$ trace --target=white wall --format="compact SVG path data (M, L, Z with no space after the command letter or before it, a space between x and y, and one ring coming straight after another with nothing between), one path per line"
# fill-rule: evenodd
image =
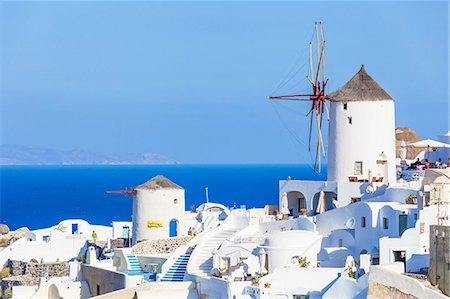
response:
M178 232L184 232L185 207L185 196L184 189L160 189L156 190L140 189L136 189L136 193L133 197L133 244L135 244L139 241L144 240L152 240L165 238L169 238L170 228L169 224L172 219L178 220ZM158 227L151 228L147 226L147 221L161 221L164 227L156 228ZM173 201L177 199L176 203Z
M305 295L309 293L311 299L314 298L321 298L323 290L331 283L336 280L341 270L340 268L322 268L282 268L278 269L272 274L267 275L261 278L260 284L263 288L265 283L269 282L271 285L270 289L263 289L271 295L280 294L284 294L289 296L288 298L293 295Z
M97 235L97 241L105 241L112 237L112 227L100 225L94 225L90 224L86 221L81 219L69 219L62 221L57 225L48 228L35 230L31 231L36 235L36 241L42 241L44 236L49 236L53 235L53 238L66 238L72 236L72 224L78 224L78 233L74 234L78 237L84 238L92 241L92 232L95 231Z
M363 174L357 177L367 179L368 177L369 168L374 176L384 175L378 171L377 160L381 160L380 156L381 152L385 154L388 162L388 178L389 182L396 182L395 161L395 110L394 101L365 101L357 102L353 101L347 103L347 110L343 110L343 102L331 102L330 107L329 145L328 148L328 180L333 181L348 181L348 176L358 176L354 174L354 161L363 161ZM348 124L348 117L352 117L352 124Z
M74 238L72 239L55 239L48 242L39 241L21 242L11 248L7 248L4 250L10 250L9 257L7 258L14 260L18 260L27 262L34 258L39 261L42 259L46 262L67 261L74 257L78 257L78 255L83 248L83 252L86 245L86 240Z
M124 230L123 228L127 226L130 228L129 235L129 237L132 237L132 222L118 221L113 221L112 224L112 238L115 239L120 238L124 238Z
M321 248L322 240L322 236L308 231L294 230L288 231L276 232L270 235L266 240L263 247L267 253L269 273L271 273L278 268L288 266L291 264L291 260L293 256L305 257L310 263L311 267L317 265L317 258Z
M394 258L393 251L405 251L406 257L406 271L418 271L422 268L428 266L427 257L429 255L430 225L437 224L437 206L430 206L421 211L420 217L417 221L414 227L407 229L400 238L390 237L384 237L380 239L380 264L384 265L389 264L394 262Z

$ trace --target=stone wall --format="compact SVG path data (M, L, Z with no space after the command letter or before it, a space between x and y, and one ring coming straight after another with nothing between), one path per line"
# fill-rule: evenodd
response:
M368 291L368 297L366 298L386 298L407 299L416 299L418 298L411 294L406 294L402 292L398 289L394 287L390 287L382 284L371 281L369 282Z
M39 281L40 277L44 277L47 268L48 270L48 277L60 277L68 275L69 267L68 262L48 263L25 262L21 261L14 261L8 260L7 266L10 270L10 276L7 277L1 280L0 284L0 288L3 290L7 289L10 286L28 286L37 285Z
M430 285L429 281L418 275L410 276L396 272L389 268L389 265L385 266L370 266L368 290L367 299L386 298L411 299L421 298L448 299L440 290Z
M11 270L10 272L12 276L25 275L30 275L33 277L43 277L47 268L48 270L48 277L57 277L68 276L69 266L68 262L44 263L27 262L19 261L12 261L10 260L7 265Z
M144 241L137 244L132 248L132 253L136 255L162 254L169 254L176 250L179 247L186 245L192 238L192 236L182 236L184 237L179 237L163 239Z

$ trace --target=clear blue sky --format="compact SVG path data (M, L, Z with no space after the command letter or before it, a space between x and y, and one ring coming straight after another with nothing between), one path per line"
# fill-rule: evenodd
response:
M267 99L293 65L302 66L307 60L307 49L315 19L323 20L327 43L326 64L330 89L334 90L350 79L364 62L368 71L396 100L397 126L412 126L422 138L434 138L448 130L449 99L448 90L448 3L443 2L165 2L16 2L1 2L1 143L25 144L64 149L76 148L107 153L157 152L185 163L300 163L310 161L304 144L295 142L286 127L295 131L304 143L307 121L304 115L308 109L306 103L271 104ZM301 91L305 86L305 67L280 92ZM279 120L277 110L285 125Z

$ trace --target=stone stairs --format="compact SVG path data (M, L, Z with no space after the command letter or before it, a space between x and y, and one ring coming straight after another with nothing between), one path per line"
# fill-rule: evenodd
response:
M212 258L212 254L213 250L218 248L222 243L238 231L238 229L227 229L223 230L213 230L206 235L202 241L198 244L193 252L191 260L189 264L188 273L191 275L195 275L203 277L210 275L211 270L213 266Z
M180 255L174 263L164 275L161 279L160 281L163 282L179 282L184 280L184 276L186 272L187 267L191 254L192 253L187 253Z
M131 255L127 255L127 259L130 266L128 269L128 274L131 275L142 273L142 269L136 256L129 254Z

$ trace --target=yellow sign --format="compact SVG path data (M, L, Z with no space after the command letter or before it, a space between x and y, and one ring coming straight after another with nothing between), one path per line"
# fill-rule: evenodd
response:
M148 222L147 220L147 224L148 228L162 228L163 226L163 225L162 221L156 220L149 220Z

